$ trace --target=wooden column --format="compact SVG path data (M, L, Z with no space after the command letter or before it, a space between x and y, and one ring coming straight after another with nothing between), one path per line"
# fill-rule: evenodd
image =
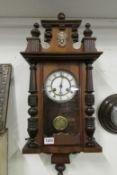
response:
M28 111L28 112L30 116L30 118L28 118L28 133L30 137L28 140L28 146L32 148L33 146L34 148L38 146L35 142L35 138L37 134L38 131L37 122L38 124L37 119L38 121L37 116L37 111L38 113L37 106L37 92L36 77L36 68L35 64L32 64L30 67L30 82L29 91L30 95L28 97L28 104L30 107Z
M93 68L91 63L87 63L86 66L86 72L87 70L86 76L87 74L86 79L86 91L85 100L86 110L85 108L86 116L86 123L85 128L87 137L87 141L86 146L92 147L90 146L95 146L95 140L93 136L94 134L95 128L95 124L94 122L95 118L91 115L93 115L95 110L94 109L93 104L94 106L94 96L93 91L94 93L93 86L92 71Z
M30 148L35 148L39 146L37 145L39 144L35 143L35 139L37 135L38 131L38 118L37 116L38 112L37 108L38 102L37 91L36 74L36 65L35 61L32 60L30 64L30 80L29 91L30 95L28 97L28 104L30 107L28 111L30 118L28 118L28 129L27 129L29 136L29 138L25 140L28 140L28 143L26 145ZM32 26L35 27L31 30L31 34L32 36L27 38L27 46L25 52L26 53L28 54L33 53L38 53L41 48L41 44L39 36L40 36L39 25L40 24L36 23ZM24 150L22 151L25 151L25 147Z

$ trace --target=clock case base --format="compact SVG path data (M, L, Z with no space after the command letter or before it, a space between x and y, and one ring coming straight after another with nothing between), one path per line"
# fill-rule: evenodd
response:
M54 164L55 164L55 168L58 172L58 175L62 175L64 170L66 169L66 168L65 164L69 164L70 162L70 160L69 155L72 154L83 152L86 153L98 153L102 152L102 148L99 144L95 142L95 146L91 147L83 146L85 147L80 147L76 145L77 146L52 146L54 147L47 146L41 145L43 146L39 146L36 148L29 148L28 142L24 147L23 150L24 155L25 154L32 154L30 153L35 154L42 153L51 154L51 163ZM59 149L59 154L58 152Z
M95 146L91 147L86 146L82 146L82 147L77 145L71 146L49 146L41 145L39 146L35 145L35 148L31 148L29 147L29 143L27 142L24 147L22 152L25 154L31 154L44 153L48 153L52 154L50 153L57 154L59 149L59 153L62 154L78 153L82 152L87 153L93 153L98 152L96 153L101 152L102 152L102 148L99 144L95 142Z
M23 153L26 154L36 154L41 153L52 154L51 159L51 163L54 164L55 164L55 168L58 172L59 175L61 174L62 175L63 171L66 169L65 164L69 164L70 162L70 160L69 155L72 154L83 152L86 153L98 153L102 152L102 147L97 143L95 143L95 146L91 147L83 146L85 147L80 147L76 145L76 146L47 146L41 145L43 146L39 146L36 148L29 148L28 142L24 147L23 149ZM59 154L58 152L59 149Z

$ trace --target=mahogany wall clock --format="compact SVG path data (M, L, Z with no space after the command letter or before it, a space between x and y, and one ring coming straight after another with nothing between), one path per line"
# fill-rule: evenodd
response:
M66 163L70 163L69 154L83 152L101 152L102 150L101 146L96 141L94 137L95 126L94 122L95 118L93 117L94 109L94 101L92 73L92 65L95 60L98 59L102 52L98 52L95 46L96 37L92 37L92 33L89 22L85 25L84 36L81 41L81 47L76 50L73 46L76 41L77 43L79 38L78 31L82 20L66 20L64 13L59 13L57 20L42 20L41 23L42 27L45 28L44 40L48 45L49 47L44 48L41 43L38 23L34 24L34 29L31 31L32 37L27 38L27 47L25 51L21 53L24 58L30 65L30 83L28 101L30 107L28 111L30 116L28 119L28 128L29 138L23 149L23 153L49 153L52 155L51 162L54 163L59 175L63 173Z

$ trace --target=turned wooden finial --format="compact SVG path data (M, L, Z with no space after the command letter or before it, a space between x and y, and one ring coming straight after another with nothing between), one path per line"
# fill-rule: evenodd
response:
M91 37L93 33L91 29L89 28L91 27L90 23L87 23L85 26L86 29L85 29L84 33L83 33L85 37Z
M96 38L94 37L92 37L93 32L92 31L90 28L91 27L90 23L88 23L85 25L85 29L83 33L84 34L84 38L82 40L82 45L83 51L88 52L96 52L97 51L95 45Z
M66 17L64 13L60 12L58 15L58 20L65 20L65 16Z
M65 169L66 168L64 164L57 164L55 167L55 168L58 172L58 175L63 175L63 172Z
M36 53L40 51L41 47L41 42L39 36L40 36L39 25L40 24L36 23L32 26L34 27L31 31L31 33L32 37L28 37L27 40L28 44L27 42L27 47L25 51L26 52L30 52L28 53L34 52L32 53L36 52Z
M39 37L40 36L39 25L40 24L36 23L32 26L34 27L31 31L32 38L33 37Z

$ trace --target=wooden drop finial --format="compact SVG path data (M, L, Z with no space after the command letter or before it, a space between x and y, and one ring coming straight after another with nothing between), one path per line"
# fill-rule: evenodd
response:
M85 26L86 30L85 28L84 35L86 37L91 37L93 33L91 29L89 28L91 27L90 23L87 23Z
M58 172L58 175L63 175L63 172L65 169L66 168L64 164L57 164L55 167L55 168Z
M33 37L39 37L40 35L40 31L38 30L39 26L39 25L40 24L36 23L32 26L34 27L31 31L32 38Z

